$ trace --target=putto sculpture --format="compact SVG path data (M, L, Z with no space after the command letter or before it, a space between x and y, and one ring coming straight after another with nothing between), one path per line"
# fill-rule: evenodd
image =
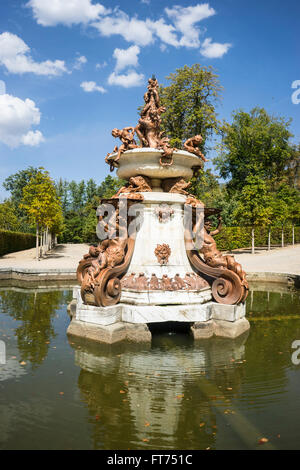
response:
M201 135L197 135L193 137L188 139L187 139L183 145L185 150L198 156L205 162L209 161L205 158L203 154L200 150L199 147L203 141L203 139Z
M78 310L69 330L75 334L76 328L82 328L81 322L100 325L106 339L110 325L118 325L117 330L122 326L125 337L128 325L167 321L187 321L198 326L192 331L195 338L214 334L236 336L249 328L249 324L245 317L244 303L249 289L245 273L233 256L220 253L214 238L222 229L221 218L219 209L208 208L190 192L192 178L207 160L201 151L202 137L197 135L186 140L183 145L184 150L171 148L168 137L161 131L161 116L165 109L160 103L158 82L154 76L149 79L144 99L145 103L136 126L127 126L121 130L114 128L111 135L120 138L121 144L104 158L112 170L117 169L118 176L128 182L110 198L102 200L98 210L98 226L97 233L100 239L98 246L92 246L80 262L77 271L77 277L81 287L78 299ZM214 231L209 218L213 215L218 215L218 226ZM142 335L151 336L146 326ZM222 310L222 303L231 308ZM82 330L82 335L86 334L86 330Z
M145 104L141 112L139 121L135 128L131 127L125 127L123 130L113 129L112 134L115 137L119 137L123 144L119 148L115 147L112 153L107 154L105 161L110 165L112 171L117 165L122 153L127 150L139 147L142 148L147 147L159 149L163 151L159 161L162 166L170 166L173 162L172 156L175 149L170 146L168 138L161 129L161 114L166 111L165 107L161 106L158 90L159 85L156 78L154 76L148 80L147 92L144 95ZM137 145L134 139L135 132L140 141L140 146ZM117 153L117 155L112 159L108 158Z

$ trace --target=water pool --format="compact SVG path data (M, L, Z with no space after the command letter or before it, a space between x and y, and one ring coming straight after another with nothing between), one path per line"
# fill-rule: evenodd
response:
M6 365L0 365L0 449L254 449L258 448L289 449L300 449L300 366L292 362L293 342L300 339L300 292L282 288L280 292L259 286L253 288L247 301L247 315L251 325L250 331L235 340L216 338L194 342L188 334L169 331L153 334L152 345L125 345L105 346L67 338L66 331L69 321L66 308L73 295L69 287L61 290L0 288L0 339L6 346ZM269 439L267 443L259 444L261 438Z

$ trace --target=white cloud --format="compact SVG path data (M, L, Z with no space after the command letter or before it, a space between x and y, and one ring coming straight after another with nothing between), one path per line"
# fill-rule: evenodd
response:
M85 56L80 56L75 59L75 64L73 68L77 70L80 70L81 69L83 64L87 63L87 60Z
M201 46L200 35L204 33L204 28L199 28L198 23L216 14L215 10L207 2L185 7L178 5L165 8L164 13L169 19L169 23L161 16L157 21L149 18L140 19L136 16L132 17L117 7L112 11L107 9L100 3L92 4L90 0L30 0L27 5L32 7L35 17L40 24L47 26L62 23L69 25L76 23L85 23L97 29L101 36L108 37L119 35L125 40L138 46L148 46L158 39L161 41L160 46L164 50L164 44L176 47L198 48ZM231 44L207 43L207 39L201 50L204 55L211 58L222 57L228 50ZM143 3L149 4L151 0L139 0Z
M32 131L31 127L40 123L41 113L33 101L27 98L25 101L17 97L7 94L0 95L0 141L12 148L17 147L22 144L32 146L38 146L44 139L42 133L39 131Z
M217 43L213 43L211 38L206 38L201 47L200 51L202 55L208 58L219 58L223 57L223 55L227 53L232 44L228 43L223 43L225 44Z
M145 46L151 44L154 40L151 28L149 26L145 21L134 18L130 18L127 14L121 11L117 10L114 12L114 16L107 16L103 18L99 21L92 24L100 33L102 36L109 37L113 35L121 35L126 41L134 43L141 46Z
M97 68L95 69L99 69L104 68L108 65L106 61L102 62L104 63L97 63L95 67Z
M80 86L85 92L92 92L97 91L101 93L105 93L106 91L102 86L98 86L95 81L85 81L81 83Z
M149 28L150 29L159 37L162 42L176 47L180 46L180 43L177 37L176 33L176 29L173 25L167 24L165 23L164 19L160 19L156 21L154 21L146 20L146 23Z
M54 26L60 23L70 26L73 24L86 23L97 20L102 15L108 14L111 10L107 9L100 3L92 4L91 0L30 0L26 6L31 7L33 11L33 14L38 24L45 26Z
M118 48L114 50L113 56L116 60L116 64L115 69L116 72L120 71L129 66L133 66L134 67L138 66L138 54L140 53L140 49L138 46L134 45L135 46L132 46L127 49L118 49Z
M30 54L30 49L22 39L11 33L5 32L0 35L0 65L4 65L9 72L18 74L29 73L33 73L39 75L59 75L67 71L64 61L60 60L52 61L48 60L38 63L33 60Z
M145 78L143 74L138 74L138 73L134 71L130 71L126 74L118 74L114 72L109 76L108 80L108 84L111 85L116 85L127 88L144 85L144 82Z
M22 136L22 143L25 145L33 146L37 146L42 142L45 140L42 134L39 130L35 130L37 131L30 131L25 135Z
M6 85L4 81L0 80L0 95L5 94L6 92Z
M183 46L195 48L195 47L199 47L200 43L199 38L200 31L195 25L199 22L215 14L216 13L214 9L210 7L208 3L198 4L194 6L182 7L177 5L171 8L166 8L165 11L169 18L173 20L177 31L182 32L182 36L180 40L180 45Z

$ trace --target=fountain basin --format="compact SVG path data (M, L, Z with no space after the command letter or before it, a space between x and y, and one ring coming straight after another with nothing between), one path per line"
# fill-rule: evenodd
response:
M119 161L119 165L117 172L118 177L127 180L131 177L140 175L148 177L152 179L158 179L175 178L180 177L188 180L193 177L193 167L202 167L202 161L199 157L184 150L178 150L173 152L173 164L169 166L162 166L160 163L160 159L164 151L152 148L136 148L138 149L129 150L123 153ZM108 160L113 160L116 155L116 153L110 156Z

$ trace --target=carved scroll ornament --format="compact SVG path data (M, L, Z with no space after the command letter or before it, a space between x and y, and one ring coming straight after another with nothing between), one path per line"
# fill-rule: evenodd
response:
M80 262L77 271L77 277L78 281L81 285L81 296L84 303L100 306L116 305L119 301L121 296L121 279L127 271L133 252L135 242L134 237L128 237L127 227L132 219L125 220L120 215L119 205L121 201L116 202L117 211L112 215L106 224L102 219L104 232L107 233L108 238L104 240L96 247L92 246Z
M208 280L211 284L213 297L216 302L224 304L237 304L245 301L248 294L248 285L245 273L242 269L241 265L235 261L233 256L224 255L217 249L215 241L212 236L219 233L221 225L221 218L218 227L214 232L210 228L210 223L206 222L204 228L203 247L198 251L190 248L192 244L193 235L187 229L185 232L186 249L189 260L195 271L201 275L206 275Z

